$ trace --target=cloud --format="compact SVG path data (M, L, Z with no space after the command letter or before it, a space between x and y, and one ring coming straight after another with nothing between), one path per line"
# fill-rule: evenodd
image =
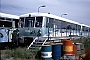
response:
M60 4L59 0L39 0L40 2L51 5L56 5Z
M62 15L60 14L67 13L69 14L66 16L62 16L65 18L70 19L76 21L80 23L84 23L90 25L90 23L88 22L90 18L89 16L90 14L89 10L90 12L90 0L8 0L8 3L7 0L1 0L1 12L9 13L17 15L21 15L21 14L33 12L37 12L39 6L43 5L47 5L46 6L45 8L40 8L40 12L51 12L49 13L54 14L60 16Z

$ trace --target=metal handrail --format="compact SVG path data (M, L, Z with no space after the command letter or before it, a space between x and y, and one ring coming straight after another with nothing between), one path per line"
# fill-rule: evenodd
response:
M35 41L38 37L37 36L29 46L27 49L29 49L31 46Z

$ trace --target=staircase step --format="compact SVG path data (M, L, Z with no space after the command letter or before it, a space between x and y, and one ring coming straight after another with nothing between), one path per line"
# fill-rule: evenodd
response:
M34 42L33 45L42 45L44 43L40 43Z
M34 42L34 44L42 44L44 42Z
M39 48L43 45L42 44L46 42L46 38L42 38L42 37L38 39L34 39L30 46L29 45L28 49L36 49L36 47L40 47Z
M48 42L44 43L46 44L50 44L49 40Z
M37 47L31 47L28 49L35 49Z
M30 47L41 47L43 45L33 45Z
M41 44L39 44L34 46L38 47L41 47L43 45Z
M44 40L35 40L35 42L42 42L46 40Z
M36 52L38 50L30 50L30 52Z

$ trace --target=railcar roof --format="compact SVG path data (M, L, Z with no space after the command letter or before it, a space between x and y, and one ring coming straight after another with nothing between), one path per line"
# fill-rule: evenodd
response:
M88 27L90 28L90 26L84 24L80 24L83 26Z
M46 13L42 13L38 12L40 13L37 12L35 13L29 13L21 15L20 17L29 17L30 14L32 17L35 16L44 16L53 18L57 19L71 23L80 25L80 23L74 21L64 18L62 18L62 17L51 14Z
M4 17L8 18L19 19L19 16L10 14L2 13L0 11L0 17Z

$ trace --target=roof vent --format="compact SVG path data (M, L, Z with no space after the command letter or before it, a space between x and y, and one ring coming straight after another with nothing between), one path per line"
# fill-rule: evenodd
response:
M29 14L29 17L31 17L31 14Z
M49 12L48 14L50 14Z

